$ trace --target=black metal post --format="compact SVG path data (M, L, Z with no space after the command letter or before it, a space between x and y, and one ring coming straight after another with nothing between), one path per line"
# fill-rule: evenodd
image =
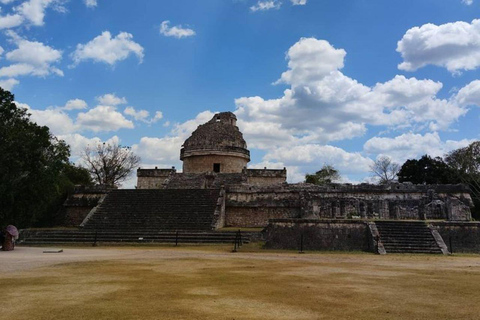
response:
M236 234L234 242L234 247L232 251L233 252L237 252L237 237L238 239L237 235L238 234Z
M99 232L95 231L95 235L94 242L92 246L97 246L97 233Z
M239 239L238 241L239 247L243 245L242 237L240 228L238 231L238 235Z
M178 231L176 231L175 244L175 246L178 246L178 235L179 235Z
M303 246L304 248L304 235L302 232L300 240L300 249L299 253L304 253Z

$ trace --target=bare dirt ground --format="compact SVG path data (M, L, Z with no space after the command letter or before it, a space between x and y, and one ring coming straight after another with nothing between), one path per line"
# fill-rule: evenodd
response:
M245 319L480 319L480 256L472 255L449 256L409 255L390 255L382 256L360 253L325 253L265 252L252 247L241 248L244 252L230 253L231 246L194 247L137 247L81 248L65 247L63 253L43 253L44 248L17 247L13 252L0 252L0 286L3 290L0 300L0 319Z

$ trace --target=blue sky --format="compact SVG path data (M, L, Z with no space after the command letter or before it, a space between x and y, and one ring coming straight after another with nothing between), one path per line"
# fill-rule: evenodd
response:
M346 181L359 182L369 178L369 166L378 156L387 155L399 162L426 154L438 156L479 139L480 106L480 20L480 0L405 0L281 0L126 1L88 0L0 0L0 86L12 90L18 103L30 109L34 121L51 128L52 132L71 144L73 161L85 146L112 139L129 146L142 157L142 167L181 167L178 149L196 126L210 119L215 111L235 111L252 154L251 167L288 167L290 182L301 181L305 173L317 171L323 164L331 164L338 168ZM125 186L134 186L133 177Z

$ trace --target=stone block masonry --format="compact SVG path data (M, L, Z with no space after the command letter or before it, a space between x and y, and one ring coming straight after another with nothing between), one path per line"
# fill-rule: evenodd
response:
M368 251L375 252L370 237L370 231L366 222L362 221L348 220L331 220L291 219L273 219L265 230L265 247L271 249L281 249L300 250L300 247L303 234L303 250L329 250L352 251Z

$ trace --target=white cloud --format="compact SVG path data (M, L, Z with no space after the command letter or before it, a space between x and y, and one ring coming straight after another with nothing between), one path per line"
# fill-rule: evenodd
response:
M110 93L96 98L98 102L102 105L113 106L115 106L128 103L125 97L117 97L114 93Z
M23 3L14 9L20 14L28 20L35 26L43 26L44 22L45 11L47 7L56 2L53 0L31 0L23 2Z
M459 91L456 96L456 99L459 104L463 106L469 106L473 105L480 106L480 80L474 80L461 89Z
M278 10L281 6L281 2L276 0L259 0L256 5L250 7L250 10L253 12L260 11L264 11L273 9L277 9Z
M117 111L115 107L111 106L104 106L100 105L84 113L78 113L76 121L77 125L79 125L81 129L87 129L91 130L95 132L106 131L114 131L125 128L130 129L134 128L133 122L125 118L121 113Z
M29 25L38 26L43 26L44 24L45 12L49 7L58 12L64 13L68 10L63 5L66 0L29 0L23 2L17 6L13 7L11 12L4 16L0 16L0 29L7 29L17 27L25 23L29 23ZM14 2L16 0L2 0L1 3L6 4Z
M181 146L185 140L177 136L167 137L169 136L161 138L149 137L142 137L139 143L132 146L133 152L141 157L143 162L152 163L159 167L167 167L176 166L177 168L181 168L181 162L179 159Z
M40 125L49 127L50 131L55 135L62 135L71 133L76 130L76 126L71 118L60 108L55 108L51 107L44 110L33 109L27 104L15 102L19 107L27 108L29 113L31 114L31 120Z
M90 8L93 8L97 6L97 0L84 0L85 5Z
M386 155L392 157L396 162L401 163L405 162L408 159L415 159L427 154L433 157L441 156L442 157L448 152L468 145L472 141L465 139L459 141L449 140L443 142L437 132L423 134L406 133L393 138L381 137L375 137L368 140L364 145L364 151L369 154Z
M307 144L290 147L280 147L268 153L263 159L267 161L278 161L292 166L301 167L319 168L324 164L332 164L333 166L344 174L360 173L367 172L373 160L362 156L360 153L350 153L340 148L328 145Z
M104 143L118 144L120 142L120 138L118 136L114 136L104 141L98 137L89 138L77 133L72 134L60 135L59 134L58 138L63 140L70 146L71 150L71 155L74 161L79 163L76 164L82 164L79 158L87 146L93 147L99 144Z
M15 86L19 84L19 81L15 79L11 78L3 80L0 80L0 87L4 88L3 89L11 91Z
M88 105L87 104L84 100L78 99L74 99L67 101L67 102L63 108L65 110L77 110L86 109Z
M480 20L474 20L470 23L460 21L439 25L431 24L431 23L409 29L403 37L398 43L397 50L401 54L404 61L398 66L400 70L413 71L428 65L433 65L444 67L452 73L458 73L464 70L472 70L477 69L480 65Z
M92 60L95 62L102 62L110 65L114 65L118 62L127 59L132 54L136 55L140 62L140 64L143 60L144 55L142 46L133 41L133 35L129 33L123 32L112 38L110 31L105 31L86 44L77 44L76 50L71 55L74 62L73 66L77 65L81 62L87 60Z
M473 0L462 0L462 4L463 3L467 5L469 5L473 4Z
M340 70L343 66L346 53L343 49L336 49L326 41L309 38L302 38L287 51L288 69L276 83L285 83L290 86L280 98L267 100L260 97L244 97L236 99L236 113L250 145L267 150L276 147L302 144L323 143L357 137L365 134L368 125L385 126L395 129L410 127L427 127L433 130L446 130L454 122L468 111L465 107L457 103L455 98L439 100L436 96L442 88L442 83L426 79L407 78L403 76L397 76L384 83L378 83L370 88L343 74Z
M292 4L295 5L305 5L307 4L307 0L291 0Z
M12 42L16 44L17 48L6 53L6 60L12 62L11 65L0 68L0 77L11 77L31 75L31 76L44 77L52 74L60 76L63 76L63 71L54 66L54 65L59 63L62 57L62 52L40 42L27 40L20 37L15 33L10 31L6 33L10 36Z
M179 39L185 37L190 37L195 35L197 33L192 29L188 28L184 28L180 25L169 27L169 25L170 21L166 20L161 23L160 29L160 33L165 36L170 37L174 37Z
M135 110L135 108L130 106L130 107L125 108L124 113L125 114L133 117L135 120L144 122L148 122L149 112L146 110Z
M163 117L163 113L160 111L156 111L155 114L154 118L151 120L154 122L156 122L162 119Z
M342 49L335 49L328 41L322 40L318 40L314 38L302 38L288 50L286 57L288 61L288 66L289 70L283 73L277 83L281 82L297 86L310 83L314 81L320 80L334 71L342 69L344 65L344 59L346 55L346 51Z
M16 14L9 14L5 16L0 16L0 29L6 29L16 27L20 25L24 22L24 18L22 15Z

